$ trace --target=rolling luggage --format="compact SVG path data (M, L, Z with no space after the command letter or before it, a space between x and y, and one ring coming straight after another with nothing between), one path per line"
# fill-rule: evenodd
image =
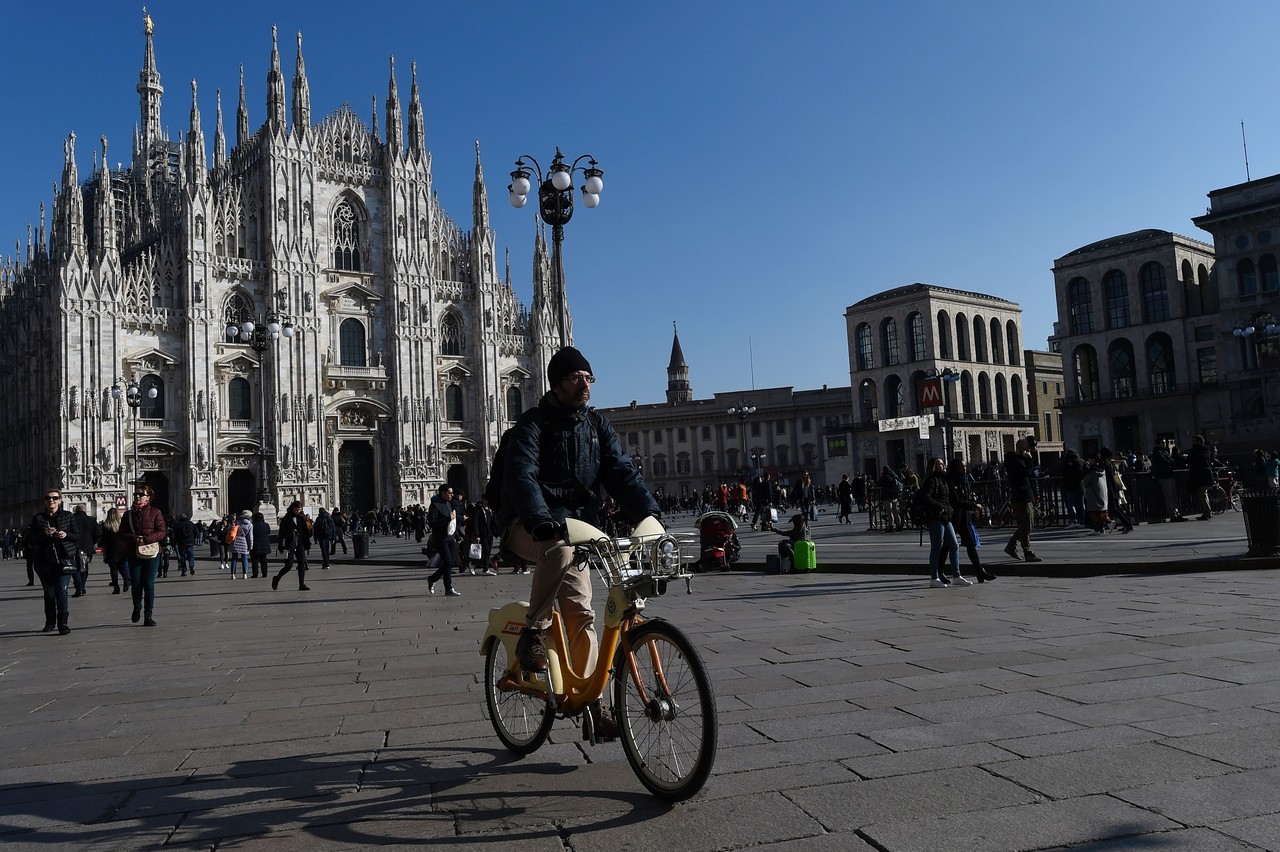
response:
M794 571L799 572L811 572L816 570L817 564L815 543L807 540L795 542L794 549Z

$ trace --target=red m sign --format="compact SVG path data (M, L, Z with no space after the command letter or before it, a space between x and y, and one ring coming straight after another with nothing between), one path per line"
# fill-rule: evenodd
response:
M921 409L943 406L943 397L942 380L938 378L927 378L918 382L918 401Z

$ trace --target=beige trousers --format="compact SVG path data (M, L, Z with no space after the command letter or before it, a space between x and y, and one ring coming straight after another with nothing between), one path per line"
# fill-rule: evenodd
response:
M528 626L543 630L551 626L553 605L558 601L567 641L575 671L584 676L594 671L598 651L592 604L592 576L589 568L572 566L573 549L564 542L535 542L519 520L511 523L505 535L504 546L522 559L534 564L530 605L526 620Z

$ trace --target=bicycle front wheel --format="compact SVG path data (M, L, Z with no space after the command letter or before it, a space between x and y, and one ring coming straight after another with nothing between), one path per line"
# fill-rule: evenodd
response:
M1208 489L1208 496L1211 510L1213 514L1220 514L1224 512L1228 506L1229 500L1227 493L1221 486L1214 486Z
M613 704L627 758L642 783L656 796L667 801L682 801L698 793L711 773L717 748L718 724L714 697L704 664L689 638L671 623L655 619L641 624L629 632L628 640L616 653L613 683Z
M504 643L496 638L491 644L485 657L485 698L491 722L500 741L511 751L524 756L535 751L546 741L554 722L554 714L548 701L520 691L500 689L501 681L507 674L511 664Z

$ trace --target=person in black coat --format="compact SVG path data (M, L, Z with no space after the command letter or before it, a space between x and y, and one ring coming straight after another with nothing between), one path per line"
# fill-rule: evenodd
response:
M1028 437L1017 440L1014 451L1007 454L1004 469L1009 488L1009 496L1017 526L1004 551L1014 559L1018 559L1017 544L1021 543L1023 550L1023 560L1027 562L1039 562L1043 560L1031 550L1029 538L1032 522L1035 493L1035 472L1038 466L1033 439Z
M293 567L296 559L299 587L299 591L310 591L304 582L307 569L307 553L311 547L312 524L302 511L302 502L294 501L288 508L280 523L279 529L281 542L286 552L285 562L282 568L272 579L272 590L278 589L280 581Z
M1197 435L1193 439L1193 446L1187 455L1188 483L1201 510L1198 520L1208 520L1213 516L1207 492L1215 483L1211 451L1203 436Z
M959 540L959 544L965 548L969 561L976 571L979 583L996 579L995 575L982 566L978 551L980 542L974 520L975 513L980 511L981 507L974 492L963 460L955 457L947 468L946 478L949 491L949 501L952 508L951 522Z
M78 534L72 513L63 510L61 489L47 489L44 493L45 509L33 516L28 532L26 546L34 555L35 571L41 582L44 594L45 624L42 631L51 632L56 628L61 635L70 634L67 587L76 568Z

